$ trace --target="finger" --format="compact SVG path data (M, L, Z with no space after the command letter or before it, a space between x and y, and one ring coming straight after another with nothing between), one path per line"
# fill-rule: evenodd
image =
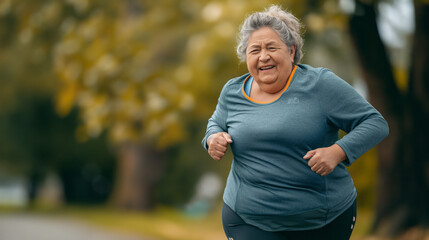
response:
M319 168L316 172L315 170L316 173L322 175L323 174L325 170L323 168Z
M218 160L222 159L225 154L223 153L218 152L217 151L216 156Z
M313 167L315 167L317 164L317 168L321 167L318 165L320 165L319 162L319 157L314 154L310 159L308 162L308 166Z
M318 174L320 174L326 171L327 170L329 170L319 162L318 162L312 166L311 169L314 172Z
M321 170L320 166L316 165L315 164L312 168L311 166L311 170L316 173L319 173Z
M213 153L216 155L222 157L224 156L226 151L217 151L217 150Z
M222 157L225 153L226 151L226 147L225 150L222 150L221 148L221 150L214 148L210 150L209 149L209 154L212 155L222 155Z
M209 153L213 153L217 151L223 152L222 151L226 152L226 148L227 150L226 146L221 145L219 144L213 143L209 145L209 150L208 148Z
M209 155L213 158L213 159L219 161L217 160L221 160L224 155L224 154L216 152Z
M213 141L214 146L222 146L226 147L228 144L228 143L224 136L222 135L221 135Z
M215 145L214 147L213 145L213 150L216 151L222 152L226 152L227 148L225 145Z
M231 136L227 133L225 133L227 132L223 133L223 136L227 142L228 143L232 143L232 141Z
M314 156L316 152L315 150L310 150L312 151L309 151L302 157L307 160Z
M326 170L325 171L321 171L320 175L323 176L329 175L328 174L332 171Z
M324 167L322 172L321 173L322 176L325 176L331 173L332 171L333 173L334 168L332 168L328 166Z
M315 166L317 162L318 161L314 158L311 158L308 162L308 166L311 168L315 167Z

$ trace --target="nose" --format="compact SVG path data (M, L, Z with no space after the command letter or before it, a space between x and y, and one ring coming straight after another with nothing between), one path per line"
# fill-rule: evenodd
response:
M261 50L259 59L261 62L265 62L269 60L270 58L270 57L269 53L265 50Z

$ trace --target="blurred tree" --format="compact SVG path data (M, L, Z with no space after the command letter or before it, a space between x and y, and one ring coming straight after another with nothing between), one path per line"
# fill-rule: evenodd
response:
M377 2L371 1L355 0L355 11L350 17L349 25L352 38L362 70L363 76L367 83L372 104L384 115L389 123L391 133L389 137L379 144L379 159L376 216L374 230L383 234L396 235L411 227L418 226L427 227L429 223L429 157L426 153L429 145L429 27L429 5L427 1L414 1L415 15L415 30L411 48L410 66L408 77L408 86L401 89L395 80L398 76L394 70L387 50L381 39L377 25Z
M239 69L234 50L236 29L246 13L266 7L269 1L206 1L186 0L182 1L164 0L150 3L130 0L122 2L113 2L107 6L86 6L81 9L86 17L64 19L61 28L63 37L55 46L55 69L62 82L57 99L57 111L64 116L75 106L79 108L82 124L77 130L79 139L83 140L98 136L105 131L118 152L118 167L117 180L113 200L117 206L134 209L150 209L153 204L154 188L164 170L166 154L165 149L190 139L192 132L192 125L206 122L214 108L219 90L226 80L236 75Z
M227 79L243 72L236 59L234 50L236 30L244 15L251 11L265 7L271 1L201 1L191 0L179 1L165 0L149 3L130 0L121 2L76 0L59 1L51 0L17 1L6 0L0 2L1 72L2 87L0 96L2 129L6 134L2 135L2 149L9 155L3 158L23 160L22 166L35 166L28 173L35 180L42 178L39 173L58 168L50 164L46 154L39 157L30 149L41 150L40 144L47 146L62 142L46 137L56 129L52 126L56 120L47 112L34 111L40 100L40 107L49 107L49 99L53 92L57 92L55 99L56 111L64 117L77 107L81 123L75 132L81 142L106 134L115 148L118 158L118 171L114 199L118 206L143 209L150 208L153 187L162 172L166 149L188 139L190 134L201 135L194 126L206 122L215 105L219 90ZM35 145L22 151L22 144L31 139ZM38 116L46 128L34 125L33 118ZM64 167L60 167L60 173L69 176ZM14 129L20 129L22 134L15 134ZM43 152L53 154L47 147Z
M42 106L47 107L48 95L53 93L55 86L49 60L49 47L54 40L53 36L56 16L55 6L46 4L43 9L43 14L32 14L34 10L39 8L39 4L14 4L10 1L0 1L0 8L0 64L0 79L1 83L0 94L0 112L1 130L0 141L1 161L12 167L10 170L27 173L30 181L29 197L31 201L35 196L37 187L44 174L52 168L54 164L50 158L49 145L45 137L48 133L42 131L50 127L43 124L50 123L51 116L47 109L40 111ZM36 38L34 30L42 31L37 27L48 22L43 30L42 38ZM37 123L42 123L39 127Z
M61 118L56 114L52 97L59 85L53 69L53 47L60 37L61 19L72 17L76 15L71 5L56 1L14 1L6 0L0 2L0 133L0 160L3 167L7 167L7 171L25 175L29 181L29 196L31 201L35 198L40 184L47 173L59 174L64 183L65 201L94 202L105 201L111 188L113 179L111 155L102 144L103 138L91 141L85 144L77 143L74 137L74 130L77 124L77 116L76 111L66 117ZM90 153L99 150L98 158L94 158ZM85 186L75 186L77 181L86 182ZM87 194L81 194L80 190L86 190ZM97 170L91 171L86 171L89 167Z

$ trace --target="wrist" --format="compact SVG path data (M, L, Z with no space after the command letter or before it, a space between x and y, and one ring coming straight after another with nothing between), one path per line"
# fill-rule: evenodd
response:
M345 152L338 144L336 144L332 145L332 146L336 153L338 157L338 163L342 162L347 159L347 156Z
M211 142L213 137L214 137L215 134L211 134L207 139L206 142L207 146L210 145Z

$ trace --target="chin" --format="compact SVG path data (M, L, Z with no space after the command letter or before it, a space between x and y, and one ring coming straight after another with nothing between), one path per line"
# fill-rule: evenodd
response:
M260 82L267 84L271 84L276 82L277 80L277 78L273 77L262 77L261 79L260 77Z

